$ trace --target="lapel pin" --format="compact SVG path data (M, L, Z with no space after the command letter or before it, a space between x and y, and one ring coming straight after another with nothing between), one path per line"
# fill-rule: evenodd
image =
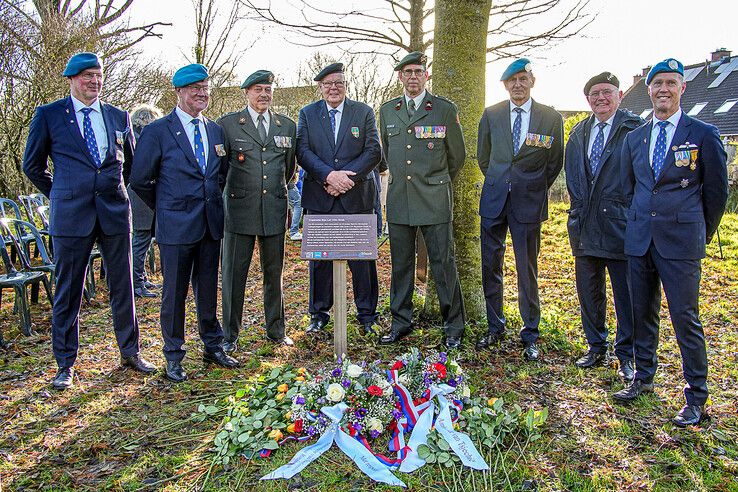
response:
M246 123L246 118L242 116L242 117L239 118L239 124L241 124L242 125Z
M643 143L647 143L647 139L644 138Z
M678 148L675 144L672 148L673 151L677 151Z
M395 106L395 110L399 110L401 108L402 104L402 100L400 100L400 102L399 100Z
M182 133L178 131L176 133L177 137L178 136Z

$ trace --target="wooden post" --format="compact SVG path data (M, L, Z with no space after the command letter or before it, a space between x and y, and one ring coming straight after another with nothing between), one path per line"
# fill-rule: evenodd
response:
M347 264L346 260L333 260L333 293L334 323L333 327L334 333L334 352L337 357L343 357L347 352L347 277L346 272L347 268Z

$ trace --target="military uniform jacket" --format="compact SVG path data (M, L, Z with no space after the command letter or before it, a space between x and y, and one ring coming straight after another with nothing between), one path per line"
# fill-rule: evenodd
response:
M386 220L390 223L415 226L448 223L453 217L452 181L462 168L466 156L463 136L456 107L452 102L427 92L412 118L408 116L405 95L389 101L380 108L380 123L382 144L389 172L386 208L387 214Z
M668 259L702 259L705 255L705 246L717 229L725 209L728 193L726 155L717 128L682 113L670 145L666 152L665 160L659 176L654 178L650 160L650 141L652 122L643 125L627 135L622 150L624 191L628 205L625 244L625 254L633 256L644 256L652 242L661 256Z
M579 122L570 133L565 152L565 170L567 187L571 203L567 225L573 254L577 256L590 256L621 260L625 260L624 243L626 216L627 207L621 181L621 158L623 141L628 133L642 124L644 120L629 111L618 109L615 114L609 134L602 150L601 160L593 176L588 154L592 126L595 119L594 114Z
M284 234L286 227L288 202L287 197L287 184L295 171L296 123L284 115L270 112L270 123L266 142L262 142L249 112L245 107L241 112L225 114L218 122L225 130L228 168L224 196L225 218L225 230L236 234L266 236Z
M485 178L480 201L479 213L482 217L494 219L502 213L509 194L511 202L511 212L519 223L537 223L548 219L548 190L563 167L563 121L561 115L553 108L532 101L528 135L522 135L518 154L514 156L513 147L509 99L485 109L479 124L477 153L479 166Z

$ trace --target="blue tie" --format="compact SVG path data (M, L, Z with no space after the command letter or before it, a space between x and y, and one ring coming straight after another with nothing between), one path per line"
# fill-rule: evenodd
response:
M97 167L101 167L101 160L98 147L93 129L92 128L90 113L94 109L87 107L81 109L81 111L84 115L83 122L84 139L89 151L93 158L94 162Z
M195 154L201 173L205 175L207 166L206 162L205 151L199 127L199 119L196 118L191 121L194 126L194 142Z
M336 113L339 111L336 109L332 109L329 111L331 128L333 133L334 138L334 142L335 142L336 136Z
M666 128L670 123L667 121L661 121L657 123L660 128L656 141L652 161L652 167L655 178L658 178L664 163L666 152Z
M597 124L598 129L599 129L594 141L590 155L590 163L592 174L594 176L599 165L603 150L604 146L604 128L607 124L607 122L601 122Z
M513 135L513 140L514 154L517 155L519 151L520 147L520 143L522 120L522 115L523 109L518 107L513 109L517 113L516 120L515 118L512 131Z

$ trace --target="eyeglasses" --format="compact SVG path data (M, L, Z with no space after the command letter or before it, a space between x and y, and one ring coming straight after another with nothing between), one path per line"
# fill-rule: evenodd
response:
M414 76L418 77L422 76L425 72L427 70L423 69L403 69L402 72L404 76L409 77Z
M205 85L191 85L187 87L188 90L194 93L200 93L209 94L211 90L209 86Z
M589 99L590 98L595 99L599 97L601 95L606 98L610 98L615 92L616 91L609 89L605 89L607 90L593 91L588 94Z
M338 88L342 88L346 85L344 81L333 81L331 82L321 82L321 86L327 88L334 88L332 87Z

